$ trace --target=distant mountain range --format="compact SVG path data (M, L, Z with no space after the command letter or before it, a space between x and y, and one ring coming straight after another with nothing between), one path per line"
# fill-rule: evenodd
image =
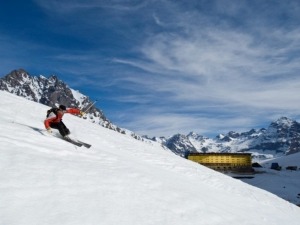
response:
M300 123L285 117L280 118L270 124L268 128L262 128L257 130L253 129L247 132L240 133L231 131L226 134L221 134L214 138L208 138L192 132L187 135L177 134L167 138L163 137L159 137L150 138L146 136L141 137L133 132L117 126L110 122L104 114L102 110L92 106L87 112L86 119L92 122L121 133L128 134L139 140L150 140L158 142L175 153L179 155L183 156L190 152L249 152L253 153L253 157L259 159L264 159L275 156L292 154L300 151ZM70 107L77 107L86 110L93 102L86 96L77 91L73 90L56 76L51 76L47 78L43 76L32 76L23 69L13 71L0 79L0 89L52 107L59 104L63 104Z
M177 134L167 138L152 138L152 140L160 142L177 154L184 155L190 152L251 152L254 158L261 159L271 158L274 156L289 155L300 151L300 123L292 120L286 117L282 117L271 123L267 129L263 128L258 130L253 129L247 132L239 133L231 131L226 134L221 134L212 139L192 132L187 135Z

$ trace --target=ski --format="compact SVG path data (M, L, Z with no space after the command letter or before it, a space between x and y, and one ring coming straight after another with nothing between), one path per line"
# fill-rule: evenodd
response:
M84 147L89 148L93 145L90 145L90 144L77 140L75 141L83 145Z
M53 134L51 136L59 138L68 142L75 145L76 146L81 147L83 146L87 148L90 148L92 145L89 144L78 140L75 140L69 137L70 136L61 137L58 133L57 135Z
M68 138L63 138L63 140L64 140L79 147L82 147L84 145L81 143L76 141L71 139L72 138L66 137Z

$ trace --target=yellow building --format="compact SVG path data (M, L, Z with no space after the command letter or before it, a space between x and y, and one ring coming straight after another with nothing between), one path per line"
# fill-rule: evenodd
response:
M191 153L188 155L188 159L201 164L215 170L223 172L248 173L253 173L252 165L251 160L251 154L249 153Z

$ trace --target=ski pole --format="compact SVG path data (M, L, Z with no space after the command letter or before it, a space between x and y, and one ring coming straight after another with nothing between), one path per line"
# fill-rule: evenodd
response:
M91 104L84 112L84 113L88 113L87 112L97 101L97 100Z

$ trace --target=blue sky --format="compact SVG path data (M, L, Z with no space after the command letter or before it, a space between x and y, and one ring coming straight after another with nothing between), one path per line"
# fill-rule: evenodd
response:
M267 127L270 122L282 116L286 116L296 120L300 119L300 26L300 1L262 0L245 1L241 0L190 0L186 1L166 0L84 0L11 0L0 4L0 54L1 64L0 71L3 76L15 69L22 68L31 74L48 76L55 74L72 88L79 90L93 99L98 99L97 107L101 108L109 119L117 125L139 133L151 136L167 136L179 133L186 134L191 131L210 137L233 130L241 132L254 128Z

